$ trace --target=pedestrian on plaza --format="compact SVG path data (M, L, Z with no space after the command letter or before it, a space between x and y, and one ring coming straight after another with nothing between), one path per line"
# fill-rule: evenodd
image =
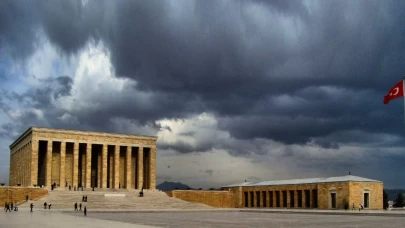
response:
M75 212L76 211L78 211L78 208L77 201L74 205Z
M30 210L31 208L30 212L34 212L33 211L34 204L32 202L30 205Z
M11 212L13 210L13 206L14 206L12 202L11 202L10 206L11 204Z
M28 202L28 198L29 198L27 194L26 196L26 202Z
M6 213L7 211L11 212L10 208L10 204L8 203L7 202L6 209Z
M44 209L47 209L47 204L48 203L44 202Z
M48 208L49 209L51 209L51 203L49 201Z
M81 212L82 210L82 206L81 202L79 206L80 210Z
M87 209L85 205L84 210L84 216L87 216Z

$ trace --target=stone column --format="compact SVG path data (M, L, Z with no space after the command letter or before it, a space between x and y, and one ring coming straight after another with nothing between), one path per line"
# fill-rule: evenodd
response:
M101 155L99 150L97 150L97 187L100 188L101 186L101 176L102 162Z
M114 173L114 164L113 162L114 154L109 153L109 161L108 161L110 169L109 167L109 177L108 182L109 184L109 188L113 188L113 183L114 177L113 179Z
M101 167L102 171L102 182L101 187L103 188L107 188L107 166L108 146L107 144L103 144L102 155L102 163Z
M61 146L60 153L61 153L60 160L60 187L65 187L65 181L66 183L65 174L65 166L66 148L66 142L64 141L61 142Z
M299 203L298 200L298 190L294 190L294 208L298 208Z
M78 186L78 166L79 148L79 144L78 142L74 142L73 159L73 165L72 170L73 168L73 183L72 187L73 189L76 185L76 189Z
M114 188L117 189L118 189L120 184L119 182L120 178L119 172L120 152L120 145L118 144L115 145L114 160Z
M247 199L246 197L247 203L247 207L251 207L251 198L250 191L247 191Z
M141 146L139 146L138 151L138 159L137 163L138 175L138 188L143 188L143 147Z
M131 162L132 158L132 148L129 144L127 147L126 156L126 184L125 182L126 189L130 189L131 187L132 174L131 170L132 164Z
M86 155L86 164L85 162L86 169L85 173L86 177L85 187L87 188L91 188L91 169L92 151L92 144L88 142L87 144Z
M53 151L52 145L52 141L49 140L47 143L47 147L46 162L46 181L45 185L48 187L51 187L51 180L52 174L51 176L52 170L52 149Z
M156 147L152 147L150 148L149 167L149 189L156 189Z
M32 186L37 185L38 171L38 149L39 141L34 139L32 139L31 147L31 151L30 170L31 173L30 178L30 186Z

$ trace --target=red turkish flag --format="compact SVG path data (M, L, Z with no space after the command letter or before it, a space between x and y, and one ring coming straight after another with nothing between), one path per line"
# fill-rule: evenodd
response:
M384 104L388 104L391 100L404 96L404 88L403 81L401 81L391 88L387 95L384 98Z

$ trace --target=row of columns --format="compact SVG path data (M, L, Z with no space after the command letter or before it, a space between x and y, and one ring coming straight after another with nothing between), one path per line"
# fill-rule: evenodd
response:
M10 176L9 181L10 186L18 185L19 184L22 186L27 186L30 184L31 168L31 142L29 141L14 151L12 151L10 158L10 173L9 171Z
M243 191L243 207L272 207L295 208L317 208L317 189L310 190L309 188L305 190L286 190L264 191Z
M100 178L98 187L107 188L107 181L113 184L108 187L117 189L121 186L125 185L126 188L131 188L132 182L135 178L132 169L132 146L126 146L125 162L124 164L120 164L120 145L113 145L115 148L113 155L113 164L110 165L110 180L107 179L108 144L102 144L101 162L98 166L97 169L101 168L101 173L99 169L96 173L100 173ZM82 142L68 142L69 143L73 143L72 183L68 183L69 185L78 187L79 163L79 146ZM51 140L47 141L45 185L48 187L52 185L52 176L53 142ZM91 187L91 175L92 147L92 143L88 142L83 142L86 146L85 167L81 167L85 169L85 178L84 187L89 188ZM64 186L66 181L66 142L62 140L60 150L60 161L59 180L60 186ZM138 154L136 162L137 176L136 180L137 180L136 186L139 188L143 187L143 169L144 171L143 162L143 147L138 145ZM149 177L147 177L149 188L155 188L155 176L150 176L155 174L155 164L152 162L156 155L155 149L151 148L149 155ZM120 165L125 165L125 183L120 183ZM39 156L39 141L34 144L37 147L32 149L34 149L34 155L36 149L37 161ZM36 171L33 175L38 174L38 167ZM39 140L42 141L46 141L46 140ZM37 168L38 166L34 164Z

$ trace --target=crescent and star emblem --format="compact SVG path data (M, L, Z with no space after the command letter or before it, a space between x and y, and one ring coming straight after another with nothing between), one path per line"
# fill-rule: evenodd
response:
M394 96L398 94L399 92L399 88L397 87L392 90L395 90L388 95L393 96Z

